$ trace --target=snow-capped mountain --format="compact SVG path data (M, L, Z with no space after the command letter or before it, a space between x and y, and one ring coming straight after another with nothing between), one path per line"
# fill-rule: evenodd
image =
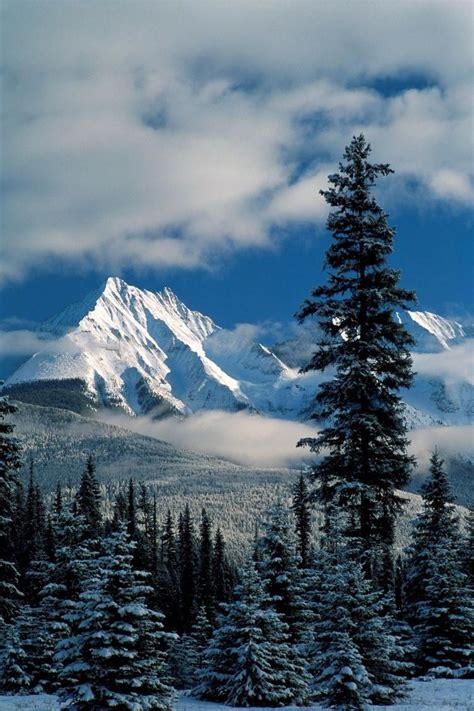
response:
M306 419L320 376L313 373L301 376L297 354L302 353L305 362L315 334L303 329L296 338L271 348L249 340L232 338L208 317L190 309L168 288L156 293L131 286L120 279L110 277L100 289L43 324L42 328L57 339L27 361L7 381L4 387L16 390L23 384L41 386L43 390L80 385L91 406L118 408L131 415L146 414L157 417L169 414L186 415L204 409L235 411L245 408L276 417L291 419ZM429 376L420 374L412 391L407 394L407 414L412 425L466 423L474 407L473 386L461 378L448 380L431 372ZM398 316L416 336L420 351L442 354L467 340L463 325L428 312L409 311Z

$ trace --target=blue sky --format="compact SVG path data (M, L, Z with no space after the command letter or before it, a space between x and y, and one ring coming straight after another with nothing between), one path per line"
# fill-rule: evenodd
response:
M360 2L212 2L39 2L3 2L3 64L2 254L0 272L0 316L5 328L28 328L86 294L107 275L120 275L131 283L155 290L169 284L185 302L229 328L241 322L287 322L310 289L322 279L321 266L328 239L324 227L326 207L318 192L353 134L363 130L374 148L374 159L390 162L397 173L380 185L379 196L398 231L393 263L402 269L404 286L417 289L421 308L456 317L472 314L472 165L472 4L455 0Z

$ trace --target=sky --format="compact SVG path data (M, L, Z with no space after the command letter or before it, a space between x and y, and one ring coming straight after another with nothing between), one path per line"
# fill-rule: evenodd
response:
M287 323L312 288L323 280L322 263L330 239L324 227L328 208L319 193L353 135L363 131L373 147L373 160L390 163L396 172L377 187L377 195L398 231L392 263L402 270L402 285L417 290L420 308L460 319L472 315L473 87L472 3L467 0L340 0L333 2L294 0L210 2L120 0L68 2L2 0L2 70L0 327L30 333L33 350L35 324L84 296L109 275L119 275L132 284L157 291L168 284L189 306L204 312L229 329L240 323Z

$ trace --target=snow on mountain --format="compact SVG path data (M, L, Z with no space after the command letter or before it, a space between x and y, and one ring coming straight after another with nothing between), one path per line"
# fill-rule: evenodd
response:
M417 342L416 349L420 351L430 351L436 348L449 349L463 340L467 336L463 327L459 322L453 320L449 320L431 312L415 311L408 310L404 315L397 314L400 322L404 322L414 336Z
M45 323L42 328L58 335L58 341L33 356L7 380L6 387L21 383L42 380L83 380L89 391L101 405L118 407L131 414L147 412L161 413L172 412L184 414L202 408L238 409L248 404L240 390L238 381L228 375L205 355L202 343L217 327L210 318L189 309L167 288L157 293L138 289L117 278L109 278L102 289Z
M42 329L56 335L58 339L24 363L6 382L6 388L26 383L80 381L96 406L115 407L131 415L148 414L156 417L168 414L186 415L204 409L235 411L245 408L276 417L305 420L311 410L311 403L322 376L314 373L300 375L299 369L312 351L315 333L303 328L295 338L269 348L248 338L234 338L205 315L191 310L168 288L156 293L131 286L120 279L110 277L100 289L43 324ZM408 422L413 427L447 424L464 424L470 421L474 410L474 387L463 376L447 378L434 372L432 362L430 373L420 372L411 391L406 394ZM456 356L455 346L468 342L462 325L429 312L409 311L397 315L417 339L417 352Z

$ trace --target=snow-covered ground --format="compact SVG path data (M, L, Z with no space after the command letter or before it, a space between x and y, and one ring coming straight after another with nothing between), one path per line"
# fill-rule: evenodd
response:
M388 707L377 706L371 707L371 711L381 710L390 711L474 711L474 680L450 680L440 679L428 681L414 681L410 683L411 689L409 696L404 702ZM59 705L53 696L43 695L34 696L0 696L0 711L59 711ZM176 711L229 711L230 707L201 701L184 696L180 696L177 701ZM314 711L323 707L312 706L307 711ZM286 711L295 711L296 707L287 707ZM265 711L264 708L257 711Z

